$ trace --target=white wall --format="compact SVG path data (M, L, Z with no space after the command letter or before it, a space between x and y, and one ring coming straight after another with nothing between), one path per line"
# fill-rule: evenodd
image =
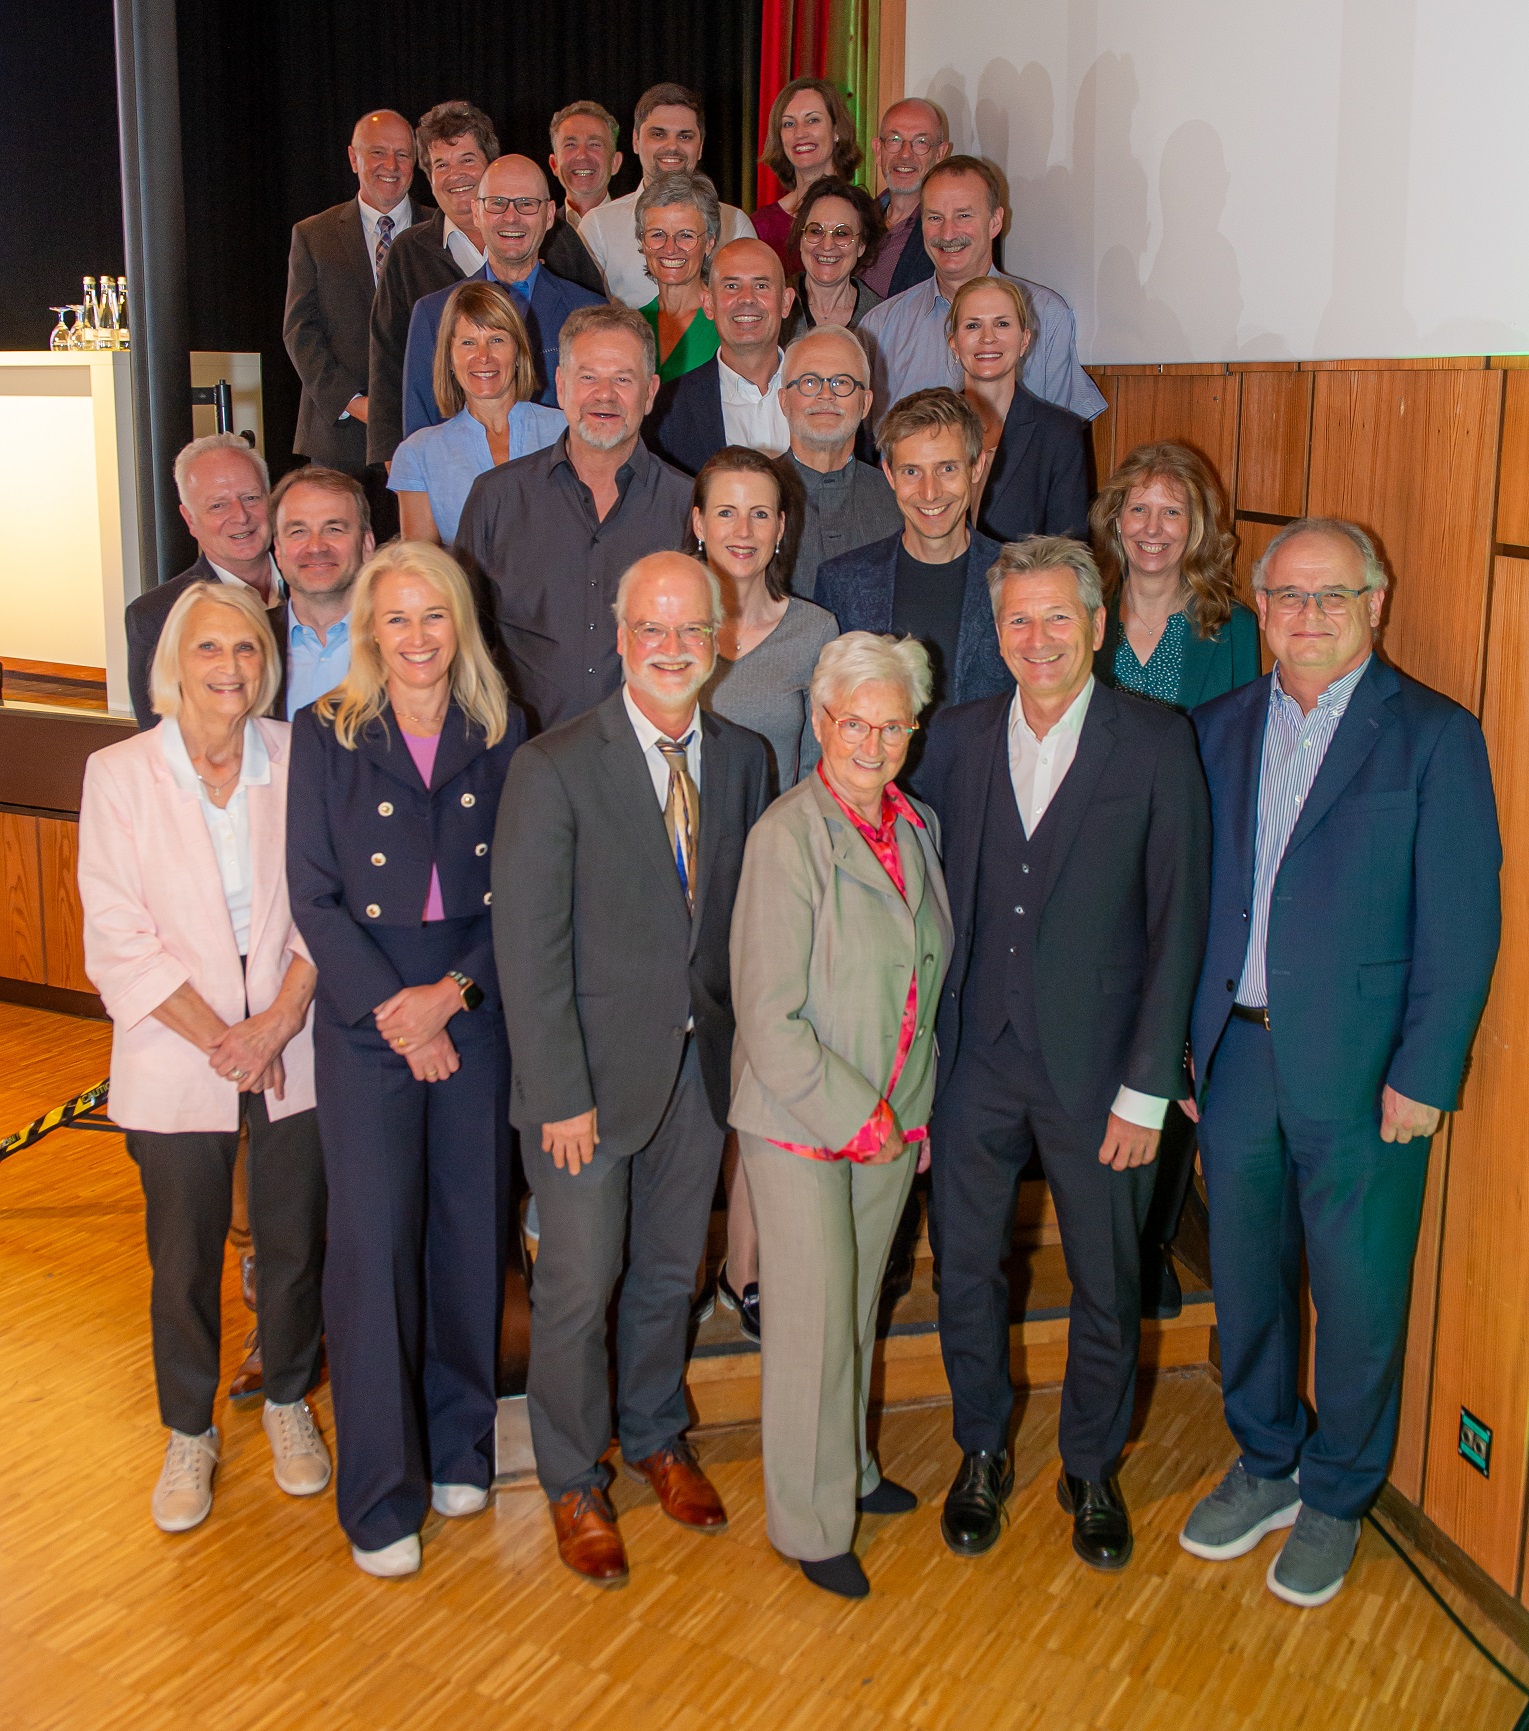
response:
M1008 173L1014 217L1003 255L1008 267L1058 289L1074 304L1083 359L1113 363L1507 353L1529 351L1529 0L907 0L907 92L935 98L950 114L956 147L988 156Z

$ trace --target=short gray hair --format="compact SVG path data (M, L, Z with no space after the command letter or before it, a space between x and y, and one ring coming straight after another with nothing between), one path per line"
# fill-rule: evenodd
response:
M639 247L648 214L655 209L678 206L694 206L701 216L713 249L720 238L721 224L719 198L714 184L706 174L676 171L659 176L641 190L634 206L634 225Z
M262 491L269 494L270 488L268 467L262 455L239 434L230 431L216 433L195 439L182 448L175 459L173 473L177 493L182 504L188 504L187 484L191 467L202 457L218 450L234 450L249 460L260 480Z
M704 562L689 555L680 554L705 578L710 598L710 624L718 627L723 621L725 610L720 582L714 572ZM627 625L626 604L631 586L642 559L627 567L620 578L612 610L618 625Z
M916 719L927 706L933 691L933 677L928 650L913 636L898 638L858 630L847 632L827 644L820 653L811 680L810 694L813 711L826 710L830 700L838 701L848 697L859 686L873 681L899 684L907 694L910 716Z
M865 344L856 330L830 324L811 327L794 339L784 350L782 377L790 377L793 365L793 357L801 346L810 341L827 337L841 338L858 351L863 367L866 384L871 380L871 368Z
M1303 517L1290 522L1275 535L1253 567L1252 587L1256 592L1267 589L1268 568L1277 552L1287 543L1303 534L1318 534L1347 541L1359 553L1365 572L1364 590L1385 590L1389 581L1372 539L1360 526L1346 520L1323 517Z
M1001 546L999 558L986 574L995 623L1000 612L1004 582L1010 577L1030 575L1052 570L1068 570L1074 575L1082 603L1092 615L1104 605L1102 580L1091 551L1084 543L1068 537L1037 535Z
M250 584L200 580L189 585L177 598L164 623L154 653L150 673L151 707L159 717L178 717L182 706L179 660L181 645L190 613L204 601L242 613L261 649L263 660L262 676L249 714L266 715L277 694L281 679L281 665L267 610L258 592Z
M588 334L608 334L622 331L639 344L648 377L657 371L658 363L656 342L652 328L641 312L619 303L598 303L575 308L564 321L559 334L558 365L565 373L570 369L572 346L579 337Z

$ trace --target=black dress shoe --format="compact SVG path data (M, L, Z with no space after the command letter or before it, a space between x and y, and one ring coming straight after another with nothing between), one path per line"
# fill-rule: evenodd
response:
M1057 1495L1060 1506L1073 1517L1073 1548L1077 1557L1091 1567L1107 1572L1125 1568L1132 1554L1133 1540L1129 1516L1116 1478L1093 1482L1064 1472L1059 1475Z
M971 1451L966 1454L945 1501L941 1521L941 1532L949 1548L960 1556L977 1556L990 1549L999 1537L1005 1516L1004 1503L1013 1489L1014 1473L1008 1452Z
M1142 1251L1141 1310L1142 1317L1163 1320L1175 1319L1181 1314L1183 1306L1182 1289L1170 1252L1166 1246L1144 1246Z
M761 1340L759 1287L757 1281L745 1283L741 1292L735 1291L727 1277L727 1267L725 1263L719 1271L717 1279L717 1294L725 1307L737 1313L741 1332L748 1338L756 1342Z
M800 1560L800 1568L808 1580L820 1588L846 1598L863 1598L869 1594L869 1583L857 1558L852 1552L820 1560Z
M918 1508L918 1498L913 1492L883 1477L873 1491L862 1497L857 1497L856 1504L858 1512L874 1515L900 1515L912 1512Z

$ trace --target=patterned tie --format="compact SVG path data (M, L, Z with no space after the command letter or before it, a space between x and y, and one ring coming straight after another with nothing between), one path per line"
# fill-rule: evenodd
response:
M694 874L699 814L699 792L689 772L686 752L691 735L680 741L660 740L657 746L669 765L669 782L664 812L664 819L673 856L690 911L694 909Z
M394 224L390 215L384 214L378 218L378 237L375 250L375 268L376 274L379 280L390 248Z

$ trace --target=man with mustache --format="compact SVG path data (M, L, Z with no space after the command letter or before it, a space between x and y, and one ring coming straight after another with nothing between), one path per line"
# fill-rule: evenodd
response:
M564 320L576 307L601 303L605 297L564 279L543 262L540 252L557 214L543 170L526 156L501 156L486 169L473 202L473 215L487 258L475 276L508 289L527 328L539 390L537 400L550 407L556 404L554 378L559 336ZM442 420L433 382L437 333L444 308L456 285L452 284L420 298L412 310L405 356L403 416L405 436Z
M729 979L729 930L746 835L768 803L768 752L762 738L699 707L697 697L714 670L722 601L716 578L696 559L668 551L639 559L622 574L613 606L624 687L586 714L524 745L512 760L500 805L492 867L495 949L515 1063L510 1108L540 1217L527 1391L538 1474L550 1503L561 1561L600 1586L623 1585L628 1568L602 1462L613 1435L606 1317L617 1277L623 1278L616 1325L616 1426L626 1472L655 1490L666 1515L699 1534L723 1531L728 1516L684 1436L689 1421L684 1380L692 1285L705 1243L728 1114L733 1015Z
M352 590L361 569L375 548L366 498L358 482L335 469L311 466L288 472L272 492L271 509L275 527L273 554L287 586L285 720L342 682L351 662L348 617Z
M693 475L723 446L742 445L776 457L789 447L791 434L780 399L781 373L780 329L795 299L775 250L757 239L745 238L720 247L714 256L701 304L719 332L719 351L710 360L662 387L644 432L647 442L677 467Z
M658 176L678 171L696 172L705 137L704 113L699 95L676 83L660 83L646 91L636 105L632 140L642 166L644 185L651 184ZM579 221L579 236L602 272L611 299L638 309L654 299L658 288L645 269L637 239L635 209L638 192L633 192L589 210ZM723 203L719 244L755 234L751 219L737 207Z
M992 252L1005 220L1002 184L989 163L971 155L952 155L929 170L921 194L922 240L934 264L934 276L870 309L858 328L872 356L874 389L879 403L889 406L910 393L938 386L962 389L962 372L948 345L947 323L952 295L964 282L997 272ZM1104 412L1105 400L1078 362L1074 316L1068 303L1051 288L1017 277L1029 296L1037 319L1037 335L1024 360L1023 383L1033 393L1089 420Z
M569 428L553 445L479 475L464 505L455 545L456 556L491 586L509 685L535 733L580 715L616 691L622 675L611 608L621 576L629 564L651 552L679 548L689 516L690 481L650 452L638 435L658 388L655 339L643 315L623 306L578 307L563 323L556 376L558 399Z

